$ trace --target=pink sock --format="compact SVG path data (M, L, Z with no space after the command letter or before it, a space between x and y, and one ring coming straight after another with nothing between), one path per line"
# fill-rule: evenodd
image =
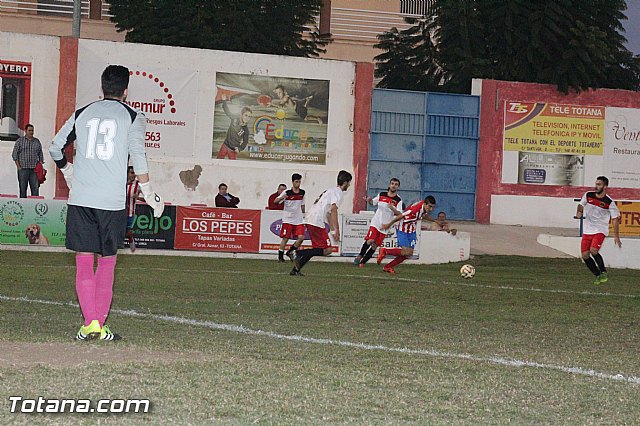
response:
M76 254L76 290L78 299L84 319L84 325L86 326L96 319L96 311L95 300L96 288L93 269L94 263L94 258L93 254Z
M401 254L401 248L393 248L391 249L386 249L386 254L389 256L400 256Z
M112 300L114 277L114 273L116 262L116 256L111 256L107 257L99 257L95 277L96 284L95 301L96 316L101 326L103 326L109 313Z

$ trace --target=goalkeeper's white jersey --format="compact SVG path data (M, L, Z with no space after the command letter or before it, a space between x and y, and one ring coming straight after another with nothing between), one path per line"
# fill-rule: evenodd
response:
M113 99L105 99L90 104L76 111L67 121L55 137L49 149L51 156L57 163L62 160L65 146L75 141L74 171L68 204L114 211L125 209L128 161L129 157L137 175L148 173L145 145L146 118L141 112L133 109L124 103Z

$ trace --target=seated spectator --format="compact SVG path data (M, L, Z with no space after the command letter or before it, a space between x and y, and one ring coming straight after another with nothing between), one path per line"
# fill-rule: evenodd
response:
M215 198L215 203L216 207L237 208L240 201L239 198L232 195L227 192L227 186L224 182L219 185L219 192Z
M430 230L435 231L444 231L453 235L456 235L458 229L450 228L449 224L446 219L446 215L443 211L439 212L436 220L431 226Z
M277 191L269 196L268 200L268 204L266 208L266 209L271 210L283 210L284 208L284 203L276 204L275 202L276 198L288 187L284 184L280 184L278 187Z

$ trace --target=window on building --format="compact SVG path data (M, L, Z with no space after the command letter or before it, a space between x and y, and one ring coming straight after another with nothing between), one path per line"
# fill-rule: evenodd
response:
M400 12L404 14L421 15L427 15L431 7L432 7L436 0L400 0Z

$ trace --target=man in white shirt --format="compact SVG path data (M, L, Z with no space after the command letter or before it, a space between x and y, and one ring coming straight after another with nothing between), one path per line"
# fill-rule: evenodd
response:
M608 186L608 179L604 176L600 176L596 178L595 191L586 192L580 201L575 218L584 218L584 225L581 246L581 252L583 260L589 269L596 277L594 284L599 285L607 282L608 279L603 259L599 252L605 238L609 232L609 221L613 220L614 236L614 242L620 249L622 245L619 235L619 223L620 213L613 199L609 197L606 193Z
M302 267L314 256L327 256L332 253L331 240L325 226L325 222L329 223L332 238L336 242L340 242L340 236L338 214L338 210L343 198L343 194L349 187L353 176L345 170L341 170L337 177L337 186L323 192L318 198L308 212L305 222L308 231L311 238L312 248L303 250L297 250L294 260L294 266L290 274L300 276Z

